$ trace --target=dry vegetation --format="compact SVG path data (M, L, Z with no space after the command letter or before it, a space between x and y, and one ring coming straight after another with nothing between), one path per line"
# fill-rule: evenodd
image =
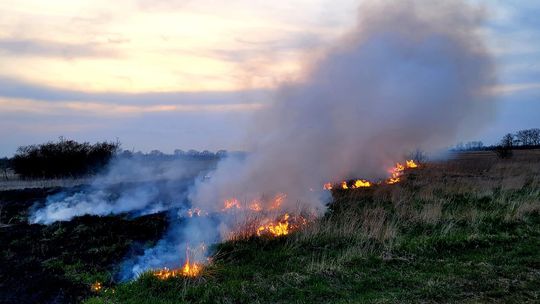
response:
M333 193L334 199L327 214L302 230L287 236L273 239L258 238L230 241L216 246L213 263L206 268L202 276L194 280L178 278L163 282L146 274L133 282L112 287L87 303L178 303L183 302L206 303L348 303L458 302L538 302L540 298L540 151L515 151L513 159L500 160L491 152L461 154L450 161L429 163L419 170L410 170L401 184L345 191L336 189Z
M262 237L248 237L232 240L215 246L212 263L204 268L201 276L194 278L177 278L161 281L149 273L130 283L117 283L114 274L120 262L139 240L145 240L138 251L152 246L162 235L166 223L163 214L132 220L121 216L100 218L88 216L48 226L27 225L28 207L61 189L43 189L0 191L0 240L4 246L0 259L0 303L77 302L87 296L86 303L297 303L514 302L540 302L540 150L519 150L509 159L499 159L494 152L476 152L456 155L451 161L432 162L419 169L407 172L402 183L352 190L333 190L333 199L325 216L312 222L295 233L276 238ZM91 289L96 280L103 282L99 290Z

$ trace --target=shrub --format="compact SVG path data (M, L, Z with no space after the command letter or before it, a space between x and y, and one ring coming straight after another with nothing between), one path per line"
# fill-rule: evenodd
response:
M78 177L96 173L107 164L112 157L118 152L120 145L118 142L104 142L92 144L87 142L81 143L71 140L65 140L62 138L57 142L49 142L38 145L20 146L12 160L12 169L23 178L45 178Z

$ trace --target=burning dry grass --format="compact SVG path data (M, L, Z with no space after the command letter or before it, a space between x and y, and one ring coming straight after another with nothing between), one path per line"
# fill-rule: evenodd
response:
M310 225L289 239L291 246L302 246L306 244L347 242L349 246L330 257L324 254L312 257L308 268L323 271L339 269L353 259L363 257L373 252L374 248L382 249L380 253L391 252L396 243L401 238L419 227L430 227L432 236L443 235L460 229L463 225L477 229L485 222L498 221L503 225L522 221L528 216L540 213L540 189L537 184L540 173L540 157L520 157L510 162L499 161L489 155L475 160L475 165L469 166L471 163L467 157L458 158L445 163L435 163L427 165L420 171L411 171L404 177L404 182L393 185L383 185L367 191L357 191L335 192L330 214Z
M333 190L334 198L327 214L320 218L311 218L296 229L277 238L256 236L262 221L269 219L274 223L285 220L284 214L253 212L253 218L245 220L243 228L228 241L219 245L213 263L207 267L216 275L193 285L183 285L170 294L171 302L276 302L285 298L295 300L303 290L300 302L332 302L341 297L370 294L389 302L395 301L395 294L385 290L394 290L410 301L440 302L449 299L460 302L471 297L489 302L494 299L486 291L503 288L505 277L512 277L517 282L513 286L521 291L518 295L509 289L502 293L506 300L517 298L526 301L540 294L525 286L537 286L538 278L529 274L538 272L536 255L538 242L537 229L540 210L539 159L527 157L504 162L488 156L472 162L466 156L444 163L431 163L418 170L412 170L401 176L402 182L390 185L386 184L359 189ZM289 212L288 227L291 227L292 215L299 213ZM506 251L516 251L507 257ZM499 263L512 266L498 267Z
M185 260L183 264L180 268L173 269L165 268L154 270L152 273L155 277L161 280L167 280L171 278L176 278L180 277L193 278L197 277L201 275L204 269L204 265L203 261L208 260L204 258L206 253L207 249L205 244L201 244L193 249L188 245L186 248Z
M307 212L304 212L299 209L297 211L289 213L283 213L278 211L262 212L243 212L239 214L231 221L234 228L228 232L226 239L228 241L237 241L249 239L256 236L257 237L269 238L285 236L290 234L305 227L308 223L314 219L314 215Z

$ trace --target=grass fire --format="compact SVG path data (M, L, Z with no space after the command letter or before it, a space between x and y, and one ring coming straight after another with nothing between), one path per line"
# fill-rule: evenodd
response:
M0 203L0 304L251 303L538 303L540 298L540 131L538 127L540 70L530 62L540 62L539 5L530 1L515 2L482 0L222 1L127 0L123 1L18 1L0 4Z
M324 190L340 189L345 190L352 189L367 188L378 185L385 184L395 184L401 181L401 179L406 170L411 169L416 169L419 165L413 160L407 160L404 164L400 163L396 163L394 167L389 170L390 177L382 181L373 182L363 179L359 179L351 181L352 182L343 181L337 185L330 183L326 183L322 186Z

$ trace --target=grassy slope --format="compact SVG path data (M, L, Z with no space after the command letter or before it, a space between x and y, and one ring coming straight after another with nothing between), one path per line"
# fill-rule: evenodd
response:
M540 163L536 155L501 162L488 157L461 160L441 165L431 165L426 168L409 174L406 181L398 185L380 187L375 189L334 193L334 200L327 215L303 230L280 239L252 239L224 243L217 246L214 261L200 278L160 281L147 274L132 282L108 288L86 303L315 303L457 302L510 302L519 303L540 301Z

